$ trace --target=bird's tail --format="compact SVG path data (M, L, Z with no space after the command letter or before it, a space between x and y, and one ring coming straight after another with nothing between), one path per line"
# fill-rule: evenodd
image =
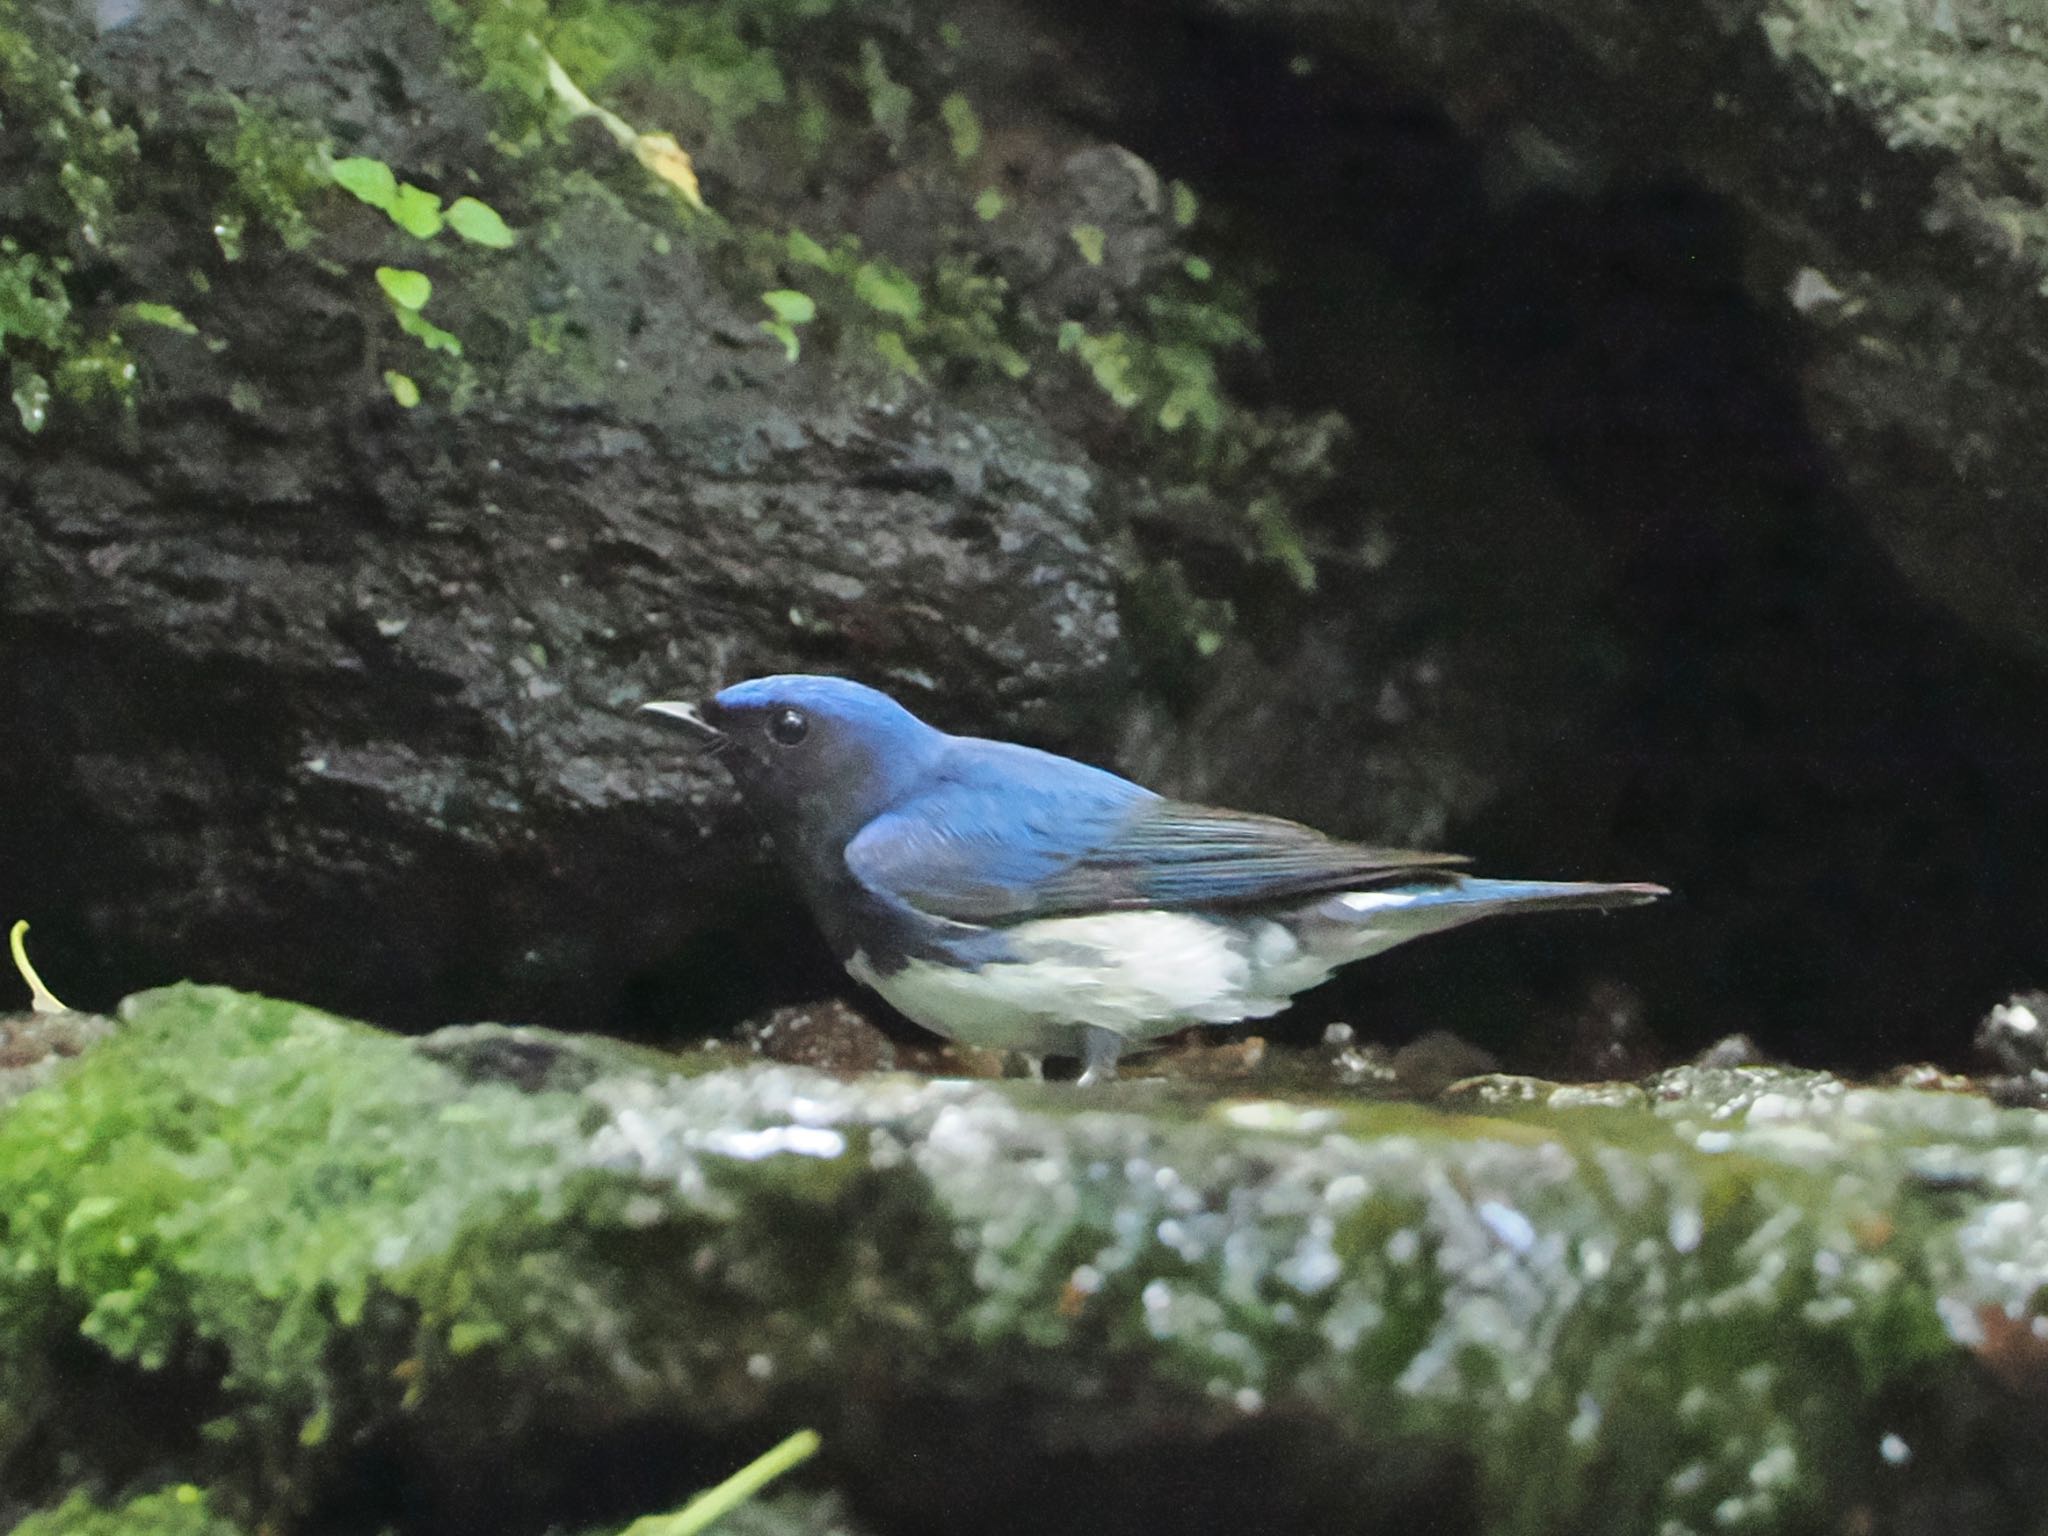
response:
M1619 908L1644 904L1670 894L1668 888L1648 882L1613 883L1525 881L1464 877L1438 890L1417 892L1411 910L1435 908L1478 908L1473 917L1496 910L1530 911Z
M1349 892L1330 898L1306 915L1297 930L1311 952L1327 964L1341 964L1375 954L1410 940L1502 914L1557 910L1615 908L1643 904L1670 893L1657 884L1524 881L1459 876L1439 882L1414 883Z

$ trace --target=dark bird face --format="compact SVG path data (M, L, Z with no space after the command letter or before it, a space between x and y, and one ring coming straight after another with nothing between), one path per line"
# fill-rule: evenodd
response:
M841 679L803 675L777 675L740 683L722 690L699 709L688 704L657 702L640 706L689 733L728 768L749 805L794 858L827 844L833 857L862 826L898 801L936 758L948 739L878 691Z

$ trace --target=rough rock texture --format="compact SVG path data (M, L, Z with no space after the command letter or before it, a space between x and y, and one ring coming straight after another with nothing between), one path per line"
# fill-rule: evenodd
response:
M1301 1040L1338 1019L1387 1042L1448 1026L1520 1069L1561 1070L1553 1041L1628 1015L1655 1060L1737 1030L1796 1060L1962 1063L1969 1018L2040 976L2048 930L2048 817L2040 669L2028 655L2038 526L2035 31L2028 15L1965 5L1603 7L1556 0L1468 5L881 3L458 0L0 0L0 347L24 430L0 430L0 769L0 910L36 917L51 969L87 1004L172 975L203 974L413 1025L493 1015L671 1036L844 991L720 782L623 716L631 701L774 666L847 670L890 685L941 722L1073 749L1178 792L1305 818L1345 834L1460 847L1502 873L1660 879L1683 894L1650 919L1476 930L1348 973L1289 1025ZM336 184L337 164L375 162L436 199L485 198L517 237L506 250L410 233ZM537 26L577 81L633 130L673 132L694 155L712 213L692 213L593 117L569 122L524 36ZM416 313L379 286L378 268L433 279Z
M1116 611L1117 525L1087 451L1022 399L969 413L852 370L785 364L755 295L726 282L631 161L580 145L610 185L563 158L513 167L488 148L485 100L459 83L459 46L418 7L152 4L99 12L106 30L42 25L37 68L82 62L85 100L125 123L144 119L143 160L189 164L184 178L131 167L118 235L76 260L119 294L182 303L198 337L128 326L145 371L140 413L126 434L59 402L39 438L0 440L0 627L6 715L36 728L9 735L6 865L46 872L9 905L66 916L44 930L60 963L66 935L146 966L162 957L421 1019L502 1007L544 1017L603 1011L590 978L629 975L727 899L746 841L719 778L630 720L631 704L778 667L847 666L993 724L1073 731L1115 698L1126 667ZM307 143L325 138L457 192L480 165L523 242L507 253L426 247L332 188L304 186ZM210 230L264 193L234 152L249 121L282 142L276 179L323 233L301 254L244 211L246 252L228 262ZM470 340L462 372L399 335L369 267L428 265L445 295L428 311ZM379 367L420 371L428 402L410 414L390 402ZM536 311L556 329L522 348ZM55 164L19 197L54 191ZM384 71L376 95L353 72Z
M1757 1068L1688 1069L1595 1092L1500 1077L1467 1083L1435 1107L1358 1098L1290 1101L1136 1082L1111 1093L682 1063L600 1042L479 1026L408 1043L292 1005L183 987L133 1000L122 1033L0 1119L0 1486L31 1502L168 1483L207 1487L214 1510L284 1528L518 1532L620 1519L679 1498L730 1448L809 1423L826 1437L820 1472L876 1530L1154 1529L1167 1509L1178 1531L2020 1531L2037 1518L2048 1361L2033 1308L2048 1252L2048 1145L2039 1116L1957 1093L1855 1088L1827 1076Z
M1291 509L1327 480L1340 431L1259 404L1244 283L1197 254L1198 203L1132 155L1056 115L1008 67L1021 17L897 7L714 7L695 31L649 33L650 8L591 4L542 28L586 88L695 150L714 213L694 214L591 119L569 122L524 35L542 24L511 0L439 8L406 0L147 0L98 6L1 4L7 361L25 431L0 432L0 714L27 725L0 744L14 810L0 830L0 902L39 916L50 961L88 1002L142 976L202 972L411 1022L494 1013L575 1022L615 1016L631 981L758 888L759 856L720 779L629 719L632 703L770 669L850 669L956 724L1105 750L1127 718L1153 722L1138 767L1400 840L1436 835L1492 783L1470 752L1509 712L1444 680L1427 644L1369 654L1396 606L1385 583L1339 582L1344 640L1304 643L1321 619L1282 618L1274 657L1239 664L1371 732L1347 775L1297 794L1275 773L1219 778L1177 734L1164 699L1204 693L1199 646L1236 646L1222 600L1195 596L1180 567L1200 552L1206 592L1306 580ZM484 197L517 236L504 251L404 230L336 185L334 164L352 156L442 198ZM764 292L796 291L816 312L786 343L763 332ZM423 309L387 297L378 270L431 277ZM1245 739L1217 709L1188 742ZM1136 692L1139 661L1166 684Z
M1428 600L1398 625L1375 695L1427 741L1449 693L1497 678L1527 707L1484 763L1484 793L1454 803L1455 844L1501 869L1650 874L1681 894L1651 925L1522 925L1413 948L1352 974L1310 1006L1383 1039L1446 1025L1510 1058L1596 994L1634 995L1669 1052L1742 1029L1779 1055L1878 1068L1923 1055L1962 1064L1970 1018L2036 977L2048 947L2048 880L2011 850L2048 834L2048 791L2026 765L2048 751L2024 570L2037 531L2038 276L2027 263L1918 223L1951 193L1998 182L1999 146L2038 140L2045 116L2021 90L2039 33L2016 11L2001 43L1962 7L1855 5L1788 11L1807 40L1829 39L1839 95L1798 54L1776 55L1756 6L1243 4L1059 10L1122 69L1114 88L1075 101L1172 174L1195 178L1280 272L1261 315L1290 402L1344 413L1358 447L1316 530L1338 548L1425 563ZM1309 741L1288 794L1366 782L1373 735L1301 672L1232 678L1197 713L1203 740L1166 743L1239 792L1268 738ZM1491 624L1527 640L1519 656L1460 666L1456 648ZM1887 529L1915 519L1920 546L1953 536L1942 572L1904 558ZM1817 304L1806 267L1846 288L1867 272L1883 302ZM1821 397L1830 377L1887 400L1891 427ZM2002 483L1932 467L2004 464ZM1997 567L1974 600L1956 594L1988 565ZM1401 685L1426 669L1444 681L1418 694ZM1466 753L1430 770L1453 786Z
M0 1016L0 1103L5 1103L57 1075L68 1062L105 1037L112 1027L107 1020L97 1015L66 1011L58 1013L29 1013Z
M2048 29L2029 0L1869 0L1706 0L1648 8L1583 0L1504 0L1483 5L1315 0L1206 0L1203 9L1283 31L1301 51L1334 50L1439 102L1483 147L1501 195L1595 196L1612 185L1680 176L1727 200L1737 221L1746 279L1759 306L1782 319L1798 353L1802 401L1848 495L1913 584L2001 642L2048 656L2048 613L2037 596L2048 575L2048 441L2038 429L2038 403L2048 379L2048 113Z

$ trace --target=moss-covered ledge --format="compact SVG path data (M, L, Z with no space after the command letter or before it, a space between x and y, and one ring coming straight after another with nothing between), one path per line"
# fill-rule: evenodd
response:
M874 1523L1035 1530L1167 1495L1195 1529L1391 1528L1427 1509L1442 1528L1536 1531L1890 1529L1910 1511L1972 1498L2013 1529L2040 1507L2038 1459L2018 1455L2048 1364L2028 1312L2048 1265L2048 1121L1972 1098L1762 1071L1665 1076L1640 1095L1501 1093L1463 1107L1225 1099L1153 1082L1108 1092L884 1077L845 1082L791 1068L669 1059L602 1042L483 1027L408 1041L291 1005L187 986L131 999L120 1033L0 1115L0 1486L32 1502L197 1484L216 1514L268 1525L535 1530L662 1508L799 1421L826 1434L825 1475Z

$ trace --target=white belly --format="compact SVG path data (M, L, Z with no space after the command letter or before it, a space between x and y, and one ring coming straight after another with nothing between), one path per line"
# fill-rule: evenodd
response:
M1223 1024L1283 1011L1294 992L1328 974L1328 964L1304 957L1290 934L1277 923L1262 923L1249 932L1222 920L1184 912L1136 911L1033 920L1006 931L1005 936L1020 959L968 971L917 960L885 976L857 953L847 969L914 1022L961 1043L1047 1054L1072 1054L1078 1025L1100 1026L1137 1045L1195 1023Z

